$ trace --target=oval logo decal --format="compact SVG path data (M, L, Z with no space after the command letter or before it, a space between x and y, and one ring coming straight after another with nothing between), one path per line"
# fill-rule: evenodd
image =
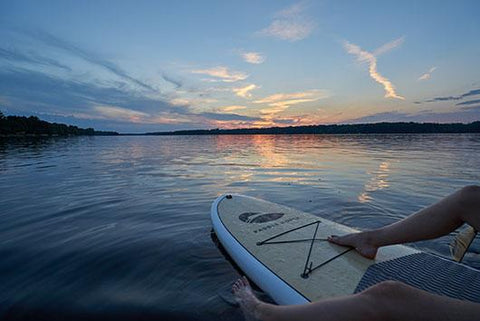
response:
M284 216L284 213L266 213L250 212L246 212L239 215L239 219L244 222L249 223L264 223L274 221L279 219Z

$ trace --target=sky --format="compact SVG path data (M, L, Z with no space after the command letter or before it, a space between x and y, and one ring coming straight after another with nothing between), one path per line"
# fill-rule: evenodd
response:
M7 115L35 115L45 120L126 133L195 129L259 127L391 121L441 122L472 122L480 119L480 1L283 1L68 1L42 1L0 0L0 111Z

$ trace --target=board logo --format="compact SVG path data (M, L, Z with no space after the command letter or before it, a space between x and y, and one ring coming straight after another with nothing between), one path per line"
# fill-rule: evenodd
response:
M250 212L246 212L239 215L239 219L244 222L249 223L264 223L274 221L279 219L284 216L284 213L266 213Z

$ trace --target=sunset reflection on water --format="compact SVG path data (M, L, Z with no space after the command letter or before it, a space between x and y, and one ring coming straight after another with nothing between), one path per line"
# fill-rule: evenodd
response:
M0 283L4 285L0 297L5 306L21 306L27 310L42 306L56 314L59 306L76 312L82 302L79 318L83 320L83 312L95 313L128 304L136 311L152 310L162 315L162 307L173 306L176 312L194 308L203 311L204 320L211 320L218 310L231 308L219 298L219 291L227 293L237 273L221 255L210 238L210 207L217 196L224 193L245 194L292 207L357 229L370 229L392 223L434 202L462 186L480 182L479 135L263 135L213 136L139 136L56 138L41 140L15 140L0 142L0 249L2 253ZM420 249L448 256L448 238L418 245ZM478 266L478 254L471 253L464 262ZM102 280L97 285L90 280Z

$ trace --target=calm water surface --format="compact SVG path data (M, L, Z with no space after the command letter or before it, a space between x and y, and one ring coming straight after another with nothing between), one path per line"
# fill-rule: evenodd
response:
M44 320L79 319L151 320L170 319L199 320L243 320L240 311L228 303L230 286L238 273L216 247L211 237L210 206L215 197L226 192L246 194L297 208L360 229L379 227L402 218L465 185L480 183L480 135L455 135L236 136L100 137L0 140L0 318ZM447 256L451 236L439 240L417 243L416 248ZM480 268L479 247L475 243L465 262Z

